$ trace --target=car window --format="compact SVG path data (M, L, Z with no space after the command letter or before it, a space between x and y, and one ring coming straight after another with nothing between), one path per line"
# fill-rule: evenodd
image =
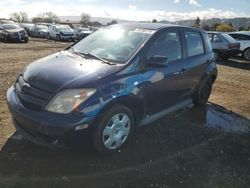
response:
M211 34L210 32L208 35L210 41L212 42L213 36L212 32Z
M146 58L147 60L151 58L151 57L158 56L166 57L169 60L167 61L172 61L177 60L182 58L182 53L181 42L180 37L178 32L166 32L164 33L163 33L152 43L147 52Z
M239 41L246 40L250 40L250 36L242 34L231 34L229 35L235 39L235 40Z
M187 44L188 55L189 57L201 54L204 54L204 47L201 35L199 32L195 32L185 31L184 34L185 32L185 37Z
M214 34L213 41L214 42L221 42L221 40L218 34Z
M207 48L208 53L209 52L212 52L212 48L211 41L209 34L205 34L205 41Z

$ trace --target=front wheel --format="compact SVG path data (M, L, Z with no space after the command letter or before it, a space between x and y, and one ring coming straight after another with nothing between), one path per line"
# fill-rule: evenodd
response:
M250 61L250 48L248 48L243 51L243 56L246 60Z
M101 114L103 114L97 123L96 128L94 131L93 139L94 147L99 153L106 154L113 152L118 150L126 144L134 131L134 119L133 114L130 109L125 106L117 104L111 107L103 113Z
M193 98L193 102L195 106L202 106L206 105L207 102L210 96L212 89L212 80L210 79L206 81L195 94Z

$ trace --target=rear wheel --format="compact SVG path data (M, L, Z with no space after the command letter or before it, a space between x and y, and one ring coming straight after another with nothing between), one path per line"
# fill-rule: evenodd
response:
M62 40L60 35L57 35L57 39L56 37L57 41L61 41Z
M132 134L134 130L134 118L132 113L130 109L125 106L117 104L111 107L103 113L103 115L99 120L97 123L97 127L94 131L93 139L94 147L97 151L103 154L105 154L113 152L118 150L125 145L128 141Z
M193 101L194 105L198 106L202 106L206 105L207 102L210 96L212 89L212 80L210 79L206 81L195 94L193 98Z
M250 48L248 48L243 51L243 56L246 60L250 61Z

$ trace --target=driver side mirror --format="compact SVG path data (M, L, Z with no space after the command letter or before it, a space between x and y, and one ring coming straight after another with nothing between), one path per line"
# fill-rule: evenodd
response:
M146 66L153 67L166 67L168 64L168 58L164 56L154 56L150 57L147 61L146 59Z

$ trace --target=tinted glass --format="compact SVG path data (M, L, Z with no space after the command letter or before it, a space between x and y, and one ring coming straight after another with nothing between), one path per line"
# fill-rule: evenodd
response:
M9 30L14 29L19 29L20 27L20 26L13 24L4 24L3 27L3 29L8 29L6 30L11 29Z
M204 47L201 35L199 32L185 32L185 37L187 44L188 50L187 48L188 52L188 56L190 56L188 57L197 55L201 54L204 54Z
M177 60L182 58L182 51L180 38L178 33L176 32L164 32L166 33L162 33L152 44L149 48L147 54L147 59L150 59L151 57L158 56L165 57L169 60L167 61L172 61Z

